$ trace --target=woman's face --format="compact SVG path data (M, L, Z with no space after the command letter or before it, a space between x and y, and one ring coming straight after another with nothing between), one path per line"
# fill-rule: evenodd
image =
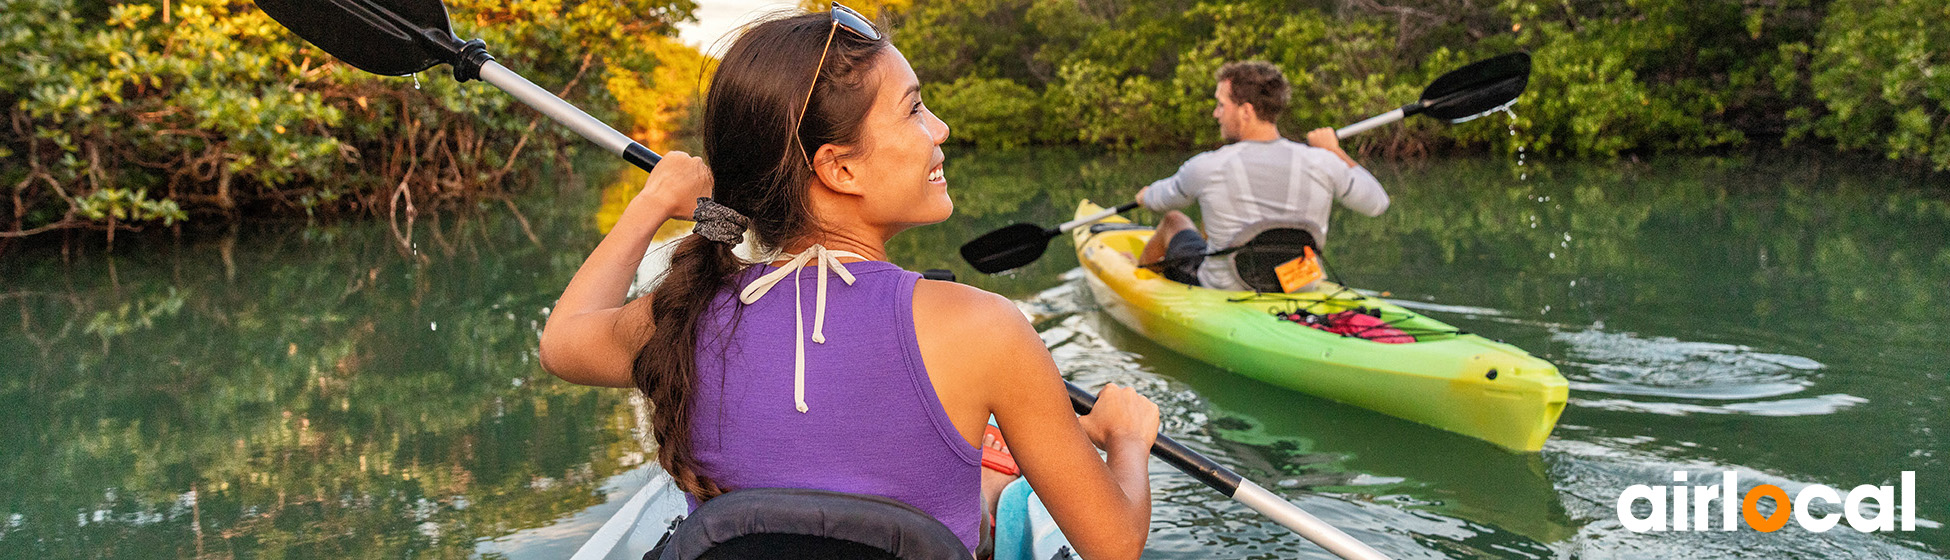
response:
M949 126L923 105L918 78L904 57L891 45L881 53L873 68L878 88L863 125L860 153L845 163L860 186L866 222L896 231L910 227L941 222L949 217L953 209L943 171L944 155L939 146L949 137Z

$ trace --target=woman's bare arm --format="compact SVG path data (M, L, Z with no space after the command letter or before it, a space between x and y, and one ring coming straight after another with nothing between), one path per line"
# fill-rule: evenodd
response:
M700 159L678 151L668 152L647 179L645 188L631 201L616 224L577 271L548 317L541 337L540 352L543 369L567 381L578 384L618 387L633 387L631 368L637 353L652 332L648 295L632 302L624 301L635 273L657 230L669 219L689 219L697 197L710 195L712 183L708 169Z
M1159 424L1157 407L1128 388L1107 386L1091 415L1079 418L1071 407L1066 386L1041 338L1013 303L1000 296L963 285L924 281L916 288L915 315L933 320L917 328L929 372L937 387L983 395L1021 469L1066 536L1084 558L1100 559L1138 558L1149 533L1150 495L1147 461ZM943 398L944 405L954 408L961 398ZM1105 449L1107 456L1099 457L1097 448Z

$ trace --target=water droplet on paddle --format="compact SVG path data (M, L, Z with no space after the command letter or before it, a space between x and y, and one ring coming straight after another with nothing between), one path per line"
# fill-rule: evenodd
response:
M413 74L412 79L415 91L421 89L420 83L418 79L417 74Z

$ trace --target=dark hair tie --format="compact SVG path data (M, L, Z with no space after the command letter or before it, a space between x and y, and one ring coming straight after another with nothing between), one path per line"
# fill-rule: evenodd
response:
M742 242L749 220L738 212L707 197L698 197L697 206L693 216L696 222L694 233L714 242L732 245Z

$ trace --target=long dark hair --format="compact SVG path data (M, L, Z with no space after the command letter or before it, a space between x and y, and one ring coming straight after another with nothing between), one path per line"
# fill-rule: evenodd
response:
M750 218L749 229L762 249L783 249L793 241L810 238L821 231L810 207L809 189L815 178L808 158L822 145L858 147L862 125L877 88L871 72L874 60L889 45L885 39L868 40L843 30L833 31L831 15L822 12L768 21L749 28L726 52L709 87L701 130L704 156L714 177L712 199ZM732 247L690 235L676 246L669 270L651 296L654 333L639 352L633 366L633 382L653 404L652 425L660 463L682 490L704 501L727 491L702 472L693 448L691 414L695 386L700 316L746 265L733 254ZM792 129L814 79L815 68L821 68L802 123L796 132ZM830 32L833 37L822 68L819 57Z

